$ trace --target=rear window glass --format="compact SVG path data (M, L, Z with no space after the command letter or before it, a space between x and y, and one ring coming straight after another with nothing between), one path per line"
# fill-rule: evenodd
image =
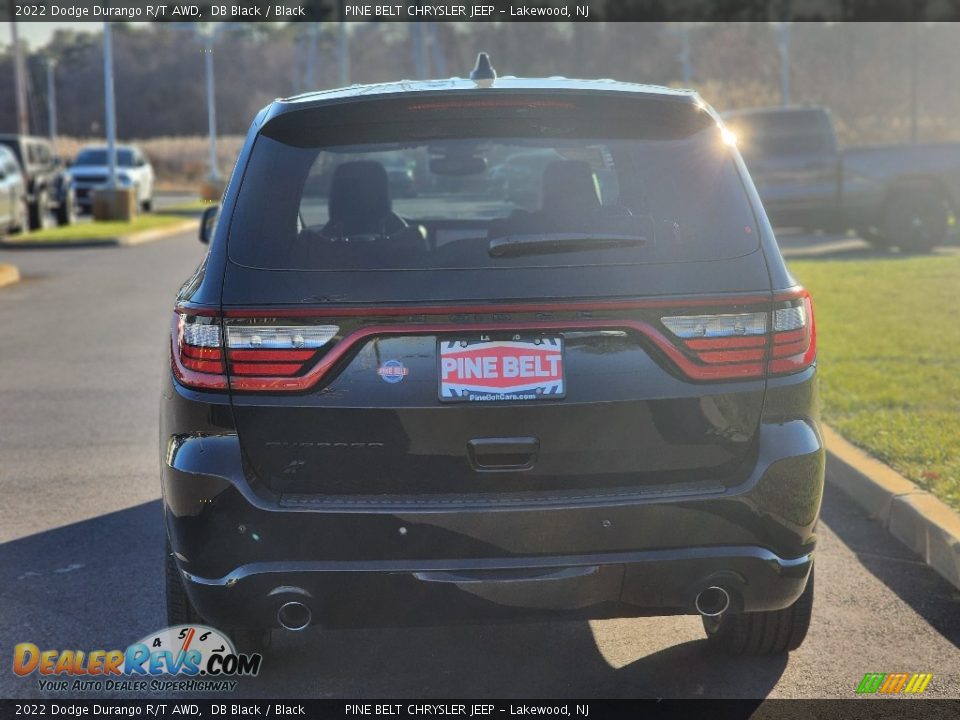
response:
M357 126L357 141L375 137L378 141L336 145L304 144L303 134L258 136L242 180L229 234L229 255L233 262L258 268L308 270L354 270L493 269L515 267L594 266L736 257L754 250L758 244L755 219L731 153L712 121L679 138L673 133L602 134L602 117L592 123L566 124L552 138L549 121L530 124L526 134L516 122L505 126L510 135L498 133L495 121L446 123L422 140L404 136L401 124L394 140L388 125L369 131Z
M92 148L81 150L77 156L74 164L78 166L103 166L108 164L108 154L106 148ZM118 165L122 167L132 167L134 164L134 153L129 149L118 148L116 151L116 160Z

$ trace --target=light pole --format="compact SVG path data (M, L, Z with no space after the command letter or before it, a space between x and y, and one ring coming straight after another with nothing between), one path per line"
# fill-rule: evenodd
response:
M693 79L693 69L691 59L690 34L689 24L683 23L679 30L681 42L681 48L679 57L682 69L682 78L684 87L690 87Z
M918 115L919 109L918 105L919 63L919 22L911 22L910 29L910 140L913 145L918 141Z
M436 22L430 21L428 24L428 28L430 40L430 47L434 73L436 78L442 78L446 77L445 59L438 32Z
M780 65L781 75L780 79L781 91L781 104L785 107L791 105L791 89L790 85L791 77L791 23L786 21L778 23L778 45L780 57Z
M338 85L344 87L349 84L350 76L350 54L349 39L346 24L341 18L338 24L337 51L337 69Z
M51 140L55 142L57 135L56 95L55 84L55 73L56 61L52 58L47 57L46 62L47 90L48 130Z
M680 65L683 87L690 87L694 80L694 68L692 59L691 34L699 25L699 23L679 22L677 23L672 23L666 31L670 36L678 38L679 42L679 48L676 56Z
M424 23L414 23L410 26L410 31L412 35L412 41L411 45L413 54L414 68L414 73L417 79L422 80L427 78L429 73L427 66L427 57L425 52L424 37Z
M215 36L219 27L214 23L201 23L194 27L204 42L204 46L206 85L209 144L209 179L211 183L220 183L220 174L218 166L215 97L214 64L213 53Z
M17 132L22 135L29 134L29 122L27 106L26 73L22 47L19 41L17 23L14 21L10 21L12 47L17 116Z
M105 103L105 116L108 163L109 170L107 186L111 190L116 189L116 131L114 85L111 25L108 21L103 26L103 52Z
M312 91L316 89L315 68L316 70L317 48L316 49L318 31L316 22L310 22L307 31L307 52L306 85L305 91Z

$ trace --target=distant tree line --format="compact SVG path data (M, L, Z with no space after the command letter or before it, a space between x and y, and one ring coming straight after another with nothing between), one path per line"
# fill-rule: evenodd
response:
M683 76L680 55L682 27L676 23L406 23L348 24L349 62L341 62L338 23L324 22L316 25L222 24L214 42L218 131L224 134L243 134L258 109L276 97L336 86L348 67L350 82L366 83L441 74L466 76L479 50L487 50L500 74L613 78L635 82L679 85ZM915 76L920 139L960 139L960 85L955 78L960 62L960 24L923 24L914 35L909 26L887 23L810 23L792 25L791 96L795 103L817 103L831 107L847 142L902 141L908 139ZM139 26L117 24L114 33L118 133L123 139L206 134L207 125L202 42L190 26L167 24ZM690 50L691 83L718 109L780 103L780 59L775 26L768 22L746 23L698 23L686 26ZM93 137L103 134L102 44L100 34L59 29L45 47L32 49L28 58L31 128L40 135L47 131L45 60L54 59L59 133L66 136ZM16 124L11 55L7 49L0 56L0 132L13 130ZM306 87L313 57L313 88Z

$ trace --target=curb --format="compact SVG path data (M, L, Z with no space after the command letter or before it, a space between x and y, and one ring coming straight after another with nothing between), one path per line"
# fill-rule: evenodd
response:
M200 226L200 220L191 219L168 227L145 231L117 238L117 244L123 246L133 246L151 242L183 233L190 230L198 231Z
M100 238L71 241L59 241L39 242L0 240L0 249L15 250L40 250L73 248L77 249L99 247L133 246L155 241L193 230L199 230L199 220L192 219L169 226L111 238Z
M845 440L835 430L823 425L822 433L827 449L826 469L828 478L891 534L913 551L922 557L925 563L956 587L960 589L960 514L934 496Z
M8 264L0 264L0 287L6 286L16 283L20 280L20 275L19 270L16 266Z

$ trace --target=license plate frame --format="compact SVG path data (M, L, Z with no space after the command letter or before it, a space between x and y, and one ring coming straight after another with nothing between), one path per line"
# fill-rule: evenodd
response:
M559 400L566 397L567 387L564 337L559 334L527 333L499 336L466 334L437 338L437 355L438 399L445 403L480 402L528 402L544 400Z

